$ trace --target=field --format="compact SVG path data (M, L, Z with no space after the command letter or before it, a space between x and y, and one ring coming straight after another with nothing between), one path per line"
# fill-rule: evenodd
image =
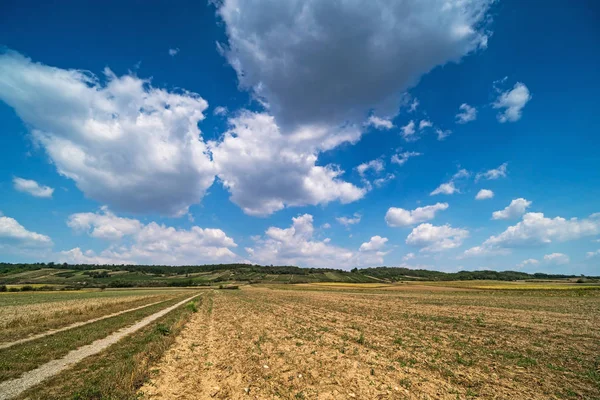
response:
M194 304L178 308L96 354L86 358L15 397L25 399L138 399L304 399L465 399L474 398L497 399L599 399L600 394L600 291L564 283L479 282L344 283L268 284L242 286L240 290L155 289L64 292L0 293L0 320L12 333L3 335L5 341L19 339L116 313L106 318L0 350L0 400L3 383L52 360L64 357L69 351L87 345L195 294Z

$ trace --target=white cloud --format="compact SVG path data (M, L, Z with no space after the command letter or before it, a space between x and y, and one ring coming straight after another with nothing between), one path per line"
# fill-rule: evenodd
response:
M173 57L179 53L180 51L180 49L178 48L171 48L168 50L168 54L172 57Z
M408 261L415 258L416 257L414 253L410 252L412 253L408 253L401 259L404 261Z
M31 195L36 197L49 198L53 196L54 189L48 186L44 186L33 180L24 179L19 177L13 177L13 184L15 189L21 192L29 193Z
M476 119L477 115L477 111L475 107L469 106L468 104L464 103L462 104L461 104L459 108L460 112L456 115L456 123L461 124L465 124Z
M371 115L367 121L367 126L372 126L378 129L386 129L388 130L394 127L394 126L390 119L382 118L373 115L372 117Z
M535 259L528 259L516 265L518 266L517 267L521 268L525 267L529 265L539 265L539 261Z
M569 263L570 262L570 258L566 255L562 253L552 253L544 256L544 262L549 264L560 265L564 265Z
M265 265L295 265L305 267L316 267L339 268L347 269L358 266L374 266L383 264L383 257L388 253L376 250L359 252L332 245L329 240L318 241L313 238L313 217L309 214L305 214L292 219L292 226L285 229L270 226L265 233L264 238L257 241L251 258L254 262Z
M398 95L416 84L421 76L437 66L458 61L464 56L486 46L488 31L486 24L488 9L492 0L476 0L450 3L445 0L424 0L363 2L349 1L296 3L291 1L256 0L252 1L226 0L218 4L218 14L225 22L228 44L220 44L221 50L237 73L241 88L249 88L272 112L282 126L313 124L338 125L346 121L362 121L372 109L377 116L395 115L403 99Z
M422 155L422 153L416 152L402 152L404 153L394 154L391 158L391 162L397 164L401 166L405 164L411 157L420 156Z
M509 227L499 235L490 237L480 246L467 250L466 254L487 254L499 250L520 247L543 245L550 244L556 242L562 242L579 239L583 237L596 235L600 233L600 215L593 214L588 218L580 220L576 218L566 219L561 217L549 218L545 217L543 213L533 213L531 212L524 215L521 221L515 225Z
M447 137L453 133L451 132L453 131L449 130L436 129L437 139L440 141L444 140Z
M395 174L389 173L384 177L378 178L373 181L373 183L377 188L381 187L391 180L395 179Z
M440 194L451 195L455 193L460 193L460 192L455 186L455 185L454 181L449 181L451 182L440 184L435 190L430 193L430 195L436 195Z
M415 124L413 120L412 120L406 125L401 127L402 134L401 132L401 134L403 138L407 141L414 141L418 139L415 135Z
M600 249L599 249L595 251L591 251L586 253L586 257L589 258L600 257Z
M502 210L496 211L492 213L492 219L496 220L501 219L512 219L517 218L524 214L529 207L533 203L523 198L519 198L511 201L511 202L507 207Z
M492 106L497 109L504 109L496 116L501 123L518 121L522 115L522 110L532 97L527 87L523 83L517 82L511 90L508 90L500 94Z
M361 219L361 215L357 213L355 213L353 217L337 217L336 220L341 224L347 227L350 225L358 224L359 223Z
M14 219L9 217L0 215L0 250L7 252L13 252L24 251L31 249L50 248L53 244L52 240L48 236L27 230L27 229Z
M204 118L203 112L207 107L206 101L194 93L184 92L178 94L151 87L149 82L130 75L117 77L109 69L105 70L105 84L100 84L100 79L86 72L56 68L34 63L17 53L9 52L0 55L0 98L13 108L22 120L31 127L34 140L44 148L60 174L74 180L77 186L86 196L116 209L134 212L155 212L171 215L184 215L191 204L198 203L214 179L214 169L201 138L197 124Z
M367 171L372 170L376 173L378 173L384 170L385 166L384 162L380 159L376 159L365 163L363 163L356 167L357 172L362 176L364 176Z
M419 130L422 130L426 128L431 127L433 126L432 122L428 120L421 120L419 124Z
M448 203L435 203L437 204L417 208L413 210L408 210L400 208L392 207L389 208L385 216L385 220L388 226L397 227L416 224L433 219L438 211L442 211L448 209Z
M414 228L407 238L406 243L413 246L420 247L420 251L437 252L448 250L461 246L465 238L469 237L469 233L466 229L454 228L447 224L442 226L435 226L429 223L424 223Z
M502 163L498 168L489 170L485 172L477 174L475 180L476 182L483 178L484 179L491 180L495 180L501 178L505 178L507 175L507 164L509 163Z
M101 207L102 213L78 213L70 215L67 221L67 225L74 230L80 232L86 232L92 237L109 240L117 240L122 238L127 235L132 235L140 231L143 225L138 220L126 218L118 217L109 211L107 207Z
M415 112L419 105L420 104L418 99L416 98L415 97L409 107L409 111L410 113Z
M362 198L366 191L340 179L343 172L336 165L316 166L319 152L330 149L346 141L356 140L361 136L353 130L341 131L334 135L321 129L303 129L287 135L282 135L273 117L266 114L243 112L229 120L230 130L225 133L221 142L209 142L218 176L226 189L231 193L230 199L250 215L265 216L289 206L295 206L325 204L336 200L346 204Z
M218 116L223 116L227 115L228 111L227 107L221 106L217 106L213 111L213 115Z
M359 249L359 251L364 252L376 251L382 249L385 245L385 244L388 240L387 238L376 235L376 236L371 237L371 239L367 242L362 243Z
M477 200L481 200L490 199L494 197L494 192L491 190L485 189L481 189L477 194L475 198Z
M108 264L117 263L183 265L223 262L234 262L242 260L230 250L238 245L220 229L202 228L195 225L188 230L170 227L152 222L145 225L138 220L118 217L105 208L99 213L83 213L71 215L67 223L71 228L77 231L85 231L92 237L113 240L112 245L98 254L91 250L83 251L79 248L61 252L59 256L61 261L74 262Z
M440 194L451 195L455 193L460 193L460 190L455 186L455 181L461 179L470 177L470 172L465 169L461 169L456 173L454 174L449 182L443 183L430 193L430 195L436 195Z
M321 226L323 229L327 229L331 228L331 224L327 223L325 223Z

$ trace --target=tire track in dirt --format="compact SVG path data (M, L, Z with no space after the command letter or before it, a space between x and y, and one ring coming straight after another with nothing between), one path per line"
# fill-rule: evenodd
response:
M74 323L64 327L50 330L42 333L31 336L11 342L5 343L0 344L0 350L4 349L38 339L61 332L79 327L123 314L141 309L164 302L169 300L162 300L160 301L151 303L125 310L84 321Z
M87 357L98 353L119 341L126 336L148 325L178 307L192 300L201 294L197 294L144 318L133 325L120 329L104 338L97 340L90 344L71 351L65 357L51 361L33 370L24 373L21 377L0 383L0 400L5 400L12 399L28 389L59 373Z

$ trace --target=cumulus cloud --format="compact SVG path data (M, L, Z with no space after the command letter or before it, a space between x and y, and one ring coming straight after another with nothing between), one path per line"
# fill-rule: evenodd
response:
M86 232L92 237L109 240L117 240L122 238L127 235L132 235L140 231L143 225L139 220L119 217L109 211L108 207L101 207L101 213L78 213L70 215L67 221L67 225L74 230L78 232Z
M437 204L417 208L413 210L408 210L400 208L392 207L389 208L385 216L385 220L388 226L397 227L417 224L425 221L432 220L435 216L437 212L445 210L449 207L448 203L435 203Z
M568 220L561 217L549 218L545 217L543 213L535 213L531 212L524 215L521 221L513 226L508 227L505 231L496 236L492 236L483 242L483 244L468 250L464 255L475 255L488 254L500 250L513 248L543 245L547 245L556 242L563 242L596 235L600 233L600 214L593 214L589 217L585 219L572 218Z
M27 193L35 197L48 198L52 197L54 189L48 186L40 185L37 181L33 180L24 179L19 177L13 177L13 184L14 188L18 191Z
M452 134L452 131L450 130L443 130L438 128L437 130L436 128L437 139L440 141L444 140L447 137Z
M470 176L470 172L465 169L461 169L456 173L454 174L449 182L443 183L430 193L430 195L436 195L440 194L451 195L455 193L460 193L460 190L456 187L455 183L456 181Z
M494 197L494 192L491 190L485 189L481 189L477 194L475 198L477 200L481 200L490 199Z
M376 159L365 163L363 163L356 167L357 172L362 176L364 176L367 171L371 170L375 173L378 173L383 171L385 167L385 166L384 162L380 159Z
M370 110L381 116L396 114L401 102L401 93L417 83L420 77L435 67L450 62L457 62L464 56L487 46L486 19L491 0L474 0L449 3L445 0L426 0L358 2L348 0L332 2L310 1L300 5L293 1L255 0L251 1L226 0L218 3L218 14L225 24L228 43L220 45L220 49L237 73L240 86L251 90L258 99L265 103L283 126L321 123L336 125L349 120L362 120Z
M396 178L395 174L391 173L389 173L385 176L380 178L375 179L373 182L374 185L379 188L380 187L384 186L386 183Z
M358 224L359 223L361 219L361 215L357 213L355 213L353 217L337 217L336 220L341 224L347 227L350 225Z
M21 253L26 252L29 256L31 251L35 251L50 248L53 244L52 240L48 236L34 232L28 230L16 220L10 217L0 215L0 251L7 253Z
M367 121L367 126L372 126L378 129L386 129L388 130L394 127L394 126L390 119L382 118L373 115L372 117L371 115Z
M517 267L522 268L530 265L534 266L535 265L539 265L539 261L535 259L527 259L518 264L517 263Z
M415 254L411 252L412 253L408 253L401 259L404 261L408 261L415 258L416 256Z
M509 163L503 163L497 168L488 170L488 171L483 172L476 175L475 180L476 182L480 180L481 179L491 180L495 180L501 178L505 178L507 175L507 164Z
M180 49L178 48L171 48L168 50L168 54L172 57L176 56L179 53Z
M401 127L401 136L408 142L417 140L418 138L415 134L416 130L415 129L415 124L413 120L412 120L406 125Z
M562 253L552 253L544 256L544 262L549 264L558 265L564 265L569 263L570 262L570 258L566 255Z
M517 82L512 89L501 93L492 105L495 109L501 109L501 112L497 116L498 121L502 123L518 121L522 115L522 111L526 104L530 101L532 97L527 86L520 82Z
M261 113L252 113L246 111L229 120L230 128L224 135L222 141L209 143L218 176L224 186L231 194L230 199L249 215L266 216L287 206L296 206L326 204L336 200L346 204L362 198L367 191L339 178L344 172L334 165L316 166L319 152L332 148L345 141L351 141L359 138L355 131L340 131L336 134L317 129L302 129L284 136L272 116Z
M213 111L213 115L218 116L223 116L227 115L228 111L227 107L221 106L217 106Z
M415 97L409 107L409 111L410 113L415 112L419 105L420 104L418 99L416 98Z
M599 249L595 251L591 251L586 253L586 257L589 258L600 257L600 249Z
M230 249L237 247L236 242L220 229L204 228L194 226L189 229L179 229L154 222L144 224L137 220L118 217L105 208L99 213L84 213L74 214L69 217L67 224L76 231L87 232L90 236L113 241L109 247L98 254L91 250L82 251L79 247L58 254L61 261L72 262L106 264L151 264L184 265L220 262L233 262L242 260Z
M422 252L439 252L455 248L461 246L465 238L469 237L469 233L466 229L458 228L453 228L448 224L440 226L435 226L429 223L423 223L413 229L406 239L406 243L413 246L420 247Z
M423 153L415 152L402 152L404 153L393 154L391 158L391 162L397 164L401 166L405 164L411 157L421 156L422 154Z
M427 120L421 120L419 124L419 130L422 130L426 128L434 126L433 125L433 123L431 121Z
M148 81L129 75L118 77L109 70L105 69L105 83L101 83L99 78L83 71L55 68L36 63L14 52L0 54L0 99L7 103L32 130L33 139L43 147L60 174L74 180L77 186L86 196L119 210L135 212L155 212L171 215L184 215L191 204L198 203L214 179L214 171L197 125L204 117L203 112L207 107L206 101L196 94L187 92L173 93L166 90L153 88Z
M362 243L359 249L359 251L364 252L368 252L377 251L383 248L388 240L387 238L376 235L376 236L371 237L371 239L367 242Z
M476 108L469 105L465 103L462 103L459 108L460 112L456 115L456 123L461 124L465 124L476 119L477 113L477 112Z
M292 219L292 225L288 228L269 227L266 231L264 236L257 240L250 257L253 262L265 265L296 265L304 267L320 267L348 269L353 267L382 265L386 252L376 250L364 251L356 251L332 245L330 240L319 241L313 238L313 215L305 214Z
M496 220L501 219L512 219L517 218L524 214L529 207L533 203L523 198L519 198L511 201L511 202L507 207L502 210L496 211L492 213L492 219Z

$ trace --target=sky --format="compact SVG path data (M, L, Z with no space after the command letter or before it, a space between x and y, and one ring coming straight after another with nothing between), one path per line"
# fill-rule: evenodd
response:
M151 6L140 1L46 2L4 0L0 6L0 261L186 265L240 262L344 269L385 266L453 271L482 269L600 275L600 123L597 115L600 61L599 3L550 0L544 3L493 0L321 1L280 0L152 2Z

